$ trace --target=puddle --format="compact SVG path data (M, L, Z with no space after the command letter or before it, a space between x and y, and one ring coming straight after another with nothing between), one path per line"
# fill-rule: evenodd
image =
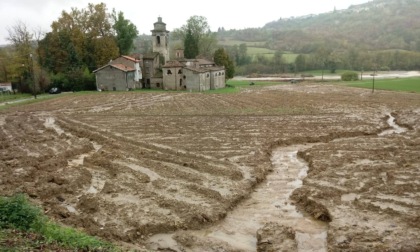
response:
M393 134L399 134L407 131L407 129L399 126L399 125L395 123L395 119L389 112L388 114L388 118L387 122L392 129L386 130L378 134L378 136L383 136Z
M55 119L53 117L50 117L46 118L44 125L47 128L51 128L53 129L58 133L56 134L60 135L64 133L64 129L63 131L56 123L55 125Z
M307 148L310 146L294 146L290 147L276 149L272 154L273 171L266 178L265 182L256 187L250 198L242 202L231 212L226 217L223 221L216 225L193 233L201 240L210 240L213 242L219 242L228 243L231 248L243 251L256 251L257 240L256 236L258 229L262 228L266 223L275 222L285 226L292 227L296 232L296 241L298 245L298 251L327 251L327 224L315 220L311 217L298 212L293 204L289 199L291 193L302 185L302 179L306 177L308 168L305 162L304 162L297 157L297 150ZM176 251L186 251L174 242L170 234L158 234L150 238L151 248L169 248ZM200 249L195 250L189 247L188 251L203 251Z

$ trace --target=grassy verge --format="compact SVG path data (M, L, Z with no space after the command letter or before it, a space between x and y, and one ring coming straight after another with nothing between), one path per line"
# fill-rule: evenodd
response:
M30 204L24 195L16 195L11 197L0 197L0 251L23 251L46 250L58 250L67 249L75 251L83 250L84 251L115 251L117 250L111 243L105 242L75 229L61 226L51 221L44 215L40 209Z
M375 79L375 89L382 90L402 91L420 93L420 77L414 77L412 78L407 78L385 79ZM346 82L345 81L345 85L356 87L372 89L373 84L373 80L369 78L369 80Z
M11 102L17 100L24 99L28 99L34 96L30 95L31 94L0 94L0 103L7 102Z

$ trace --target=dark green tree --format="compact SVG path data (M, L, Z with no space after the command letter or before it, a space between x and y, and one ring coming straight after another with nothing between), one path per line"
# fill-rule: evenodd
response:
M186 58L193 59L199 54L198 42L196 37L194 37L191 30L187 30L187 32L184 41L184 55Z
M274 69L275 67L276 72L285 72L285 68L286 64L284 59L283 58L283 53L281 51L277 50L274 54L273 59Z
M295 62L296 72L301 72L306 70L306 57L304 55L300 54L296 57Z
M226 78L229 79L234 78L235 68L233 61L232 61L224 48L220 48L216 50L214 54L214 61L217 65L222 66L224 66L226 71Z
M247 53L247 44L245 43L243 43L239 45L238 55L237 62L235 62L239 65L245 65L250 63L251 62L251 58Z
M208 57L212 55L216 48L217 44L217 38L215 34L211 32L206 18L202 16L192 16L187 20L187 24L176 30L172 34L174 38L179 38L183 41L184 45L187 45L191 48L184 47L184 53L187 58L189 58L187 52L189 50L191 50L194 56L200 55Z
M114 24L113 27L115 31L116 35L117 44L120 52L120 54L125 55L129 54L133 47L134 41L138 34L138 31L135 25L128 20L124 18L124 14L120 11L117 15L114 9L113 12L112 16L114 20Z

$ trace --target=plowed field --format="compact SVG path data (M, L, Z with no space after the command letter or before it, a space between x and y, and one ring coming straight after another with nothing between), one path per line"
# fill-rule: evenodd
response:
M21 192L25 193L51 217L64 224L84 229L90 234L138 248L148 247L148 238L154 234L176 232L179 245L185 250L230 251L230 245L203 239L188 239L186 233L212 226L224 219L228 213L246 199L273 169L271 154L278 147L311 144L310 148L299 151L298 156L308 162L309 170L301 188L295 190L291 197L301 211L329 223L328 246L329 251L415 251L420 248L420 94L403 93L357 89L333 85L300 84L262 87L255 86L234 94L214 94L163 92L106 92L80 95L62 94L51 100L0 110L0 191L3 196ZM259 239L274 245L280 242L274 238L290 229L270 224ZM396 119L396 123L407 130L401 133L382 133L390 127L387 121L391 114ZM262 251L270 251L266 244L257 247Z

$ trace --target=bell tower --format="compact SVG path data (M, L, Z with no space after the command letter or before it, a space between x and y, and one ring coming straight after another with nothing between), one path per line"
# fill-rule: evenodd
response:
M154 23L154 28L155 29L151 30L153 43L152 42L153 48L153 52L157 52L161 54L164 58L164 62L161 63L164 64L168 61L170 60L169 57L168 41L169 39L169 31L166 30L166 24L163 22L161 17L158 17L158 21Z

